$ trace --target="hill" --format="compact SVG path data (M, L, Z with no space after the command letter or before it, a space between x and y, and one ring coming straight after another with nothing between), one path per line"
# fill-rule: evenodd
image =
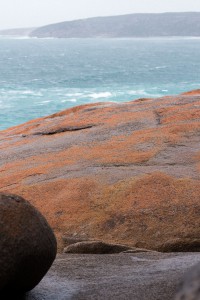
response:
M193 12L189 13L173 13L151 14L134 14L117 16L103 17L99 17L65 22L49 25L38 28L30 33L30 36L34 37L43 38L51 37L56 38L87 38L108 37L112 38L135 37L157 37L180 36L200 36L200 12Z

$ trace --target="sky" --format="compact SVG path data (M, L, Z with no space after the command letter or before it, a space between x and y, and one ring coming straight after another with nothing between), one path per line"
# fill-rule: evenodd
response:
M36 27L58 22L83 18L99 16L104 16L125 14L134 13L151 13L185 11L200 11L200 0L0 0L0 29L27 27Z

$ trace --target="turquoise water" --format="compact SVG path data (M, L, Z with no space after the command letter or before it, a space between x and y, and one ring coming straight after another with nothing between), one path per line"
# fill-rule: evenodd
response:
M0 38L0 129L2 129L25 122L31 119L46 115L74 106L82 104L103 101L112 101L121 102L143 97L156 97L170 94L174 94L193 89L200 88L200 39L179 38L155 39L41 39L16 39Z

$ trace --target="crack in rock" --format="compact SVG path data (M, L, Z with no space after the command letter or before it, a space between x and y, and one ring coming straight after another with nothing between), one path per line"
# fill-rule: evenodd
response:
M91 124L93 125L77 126L73 126L65 127L50 131L38 132L37 132L32 135L52 135L66 132L70 132L83 130L92 128L93 127L97 125Z
M162 124L161 117L162 119L162 115L157 111L154 111L154 112L156 119L157 125L161 125Z

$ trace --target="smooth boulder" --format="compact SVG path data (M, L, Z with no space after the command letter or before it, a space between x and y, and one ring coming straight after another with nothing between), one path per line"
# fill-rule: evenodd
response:
M31 290L38 284L49 269L55 259L57 248L56 240L53 232L44 217L28 202L21 197L9 194L0 194L0 293L11 292L25 292Z

